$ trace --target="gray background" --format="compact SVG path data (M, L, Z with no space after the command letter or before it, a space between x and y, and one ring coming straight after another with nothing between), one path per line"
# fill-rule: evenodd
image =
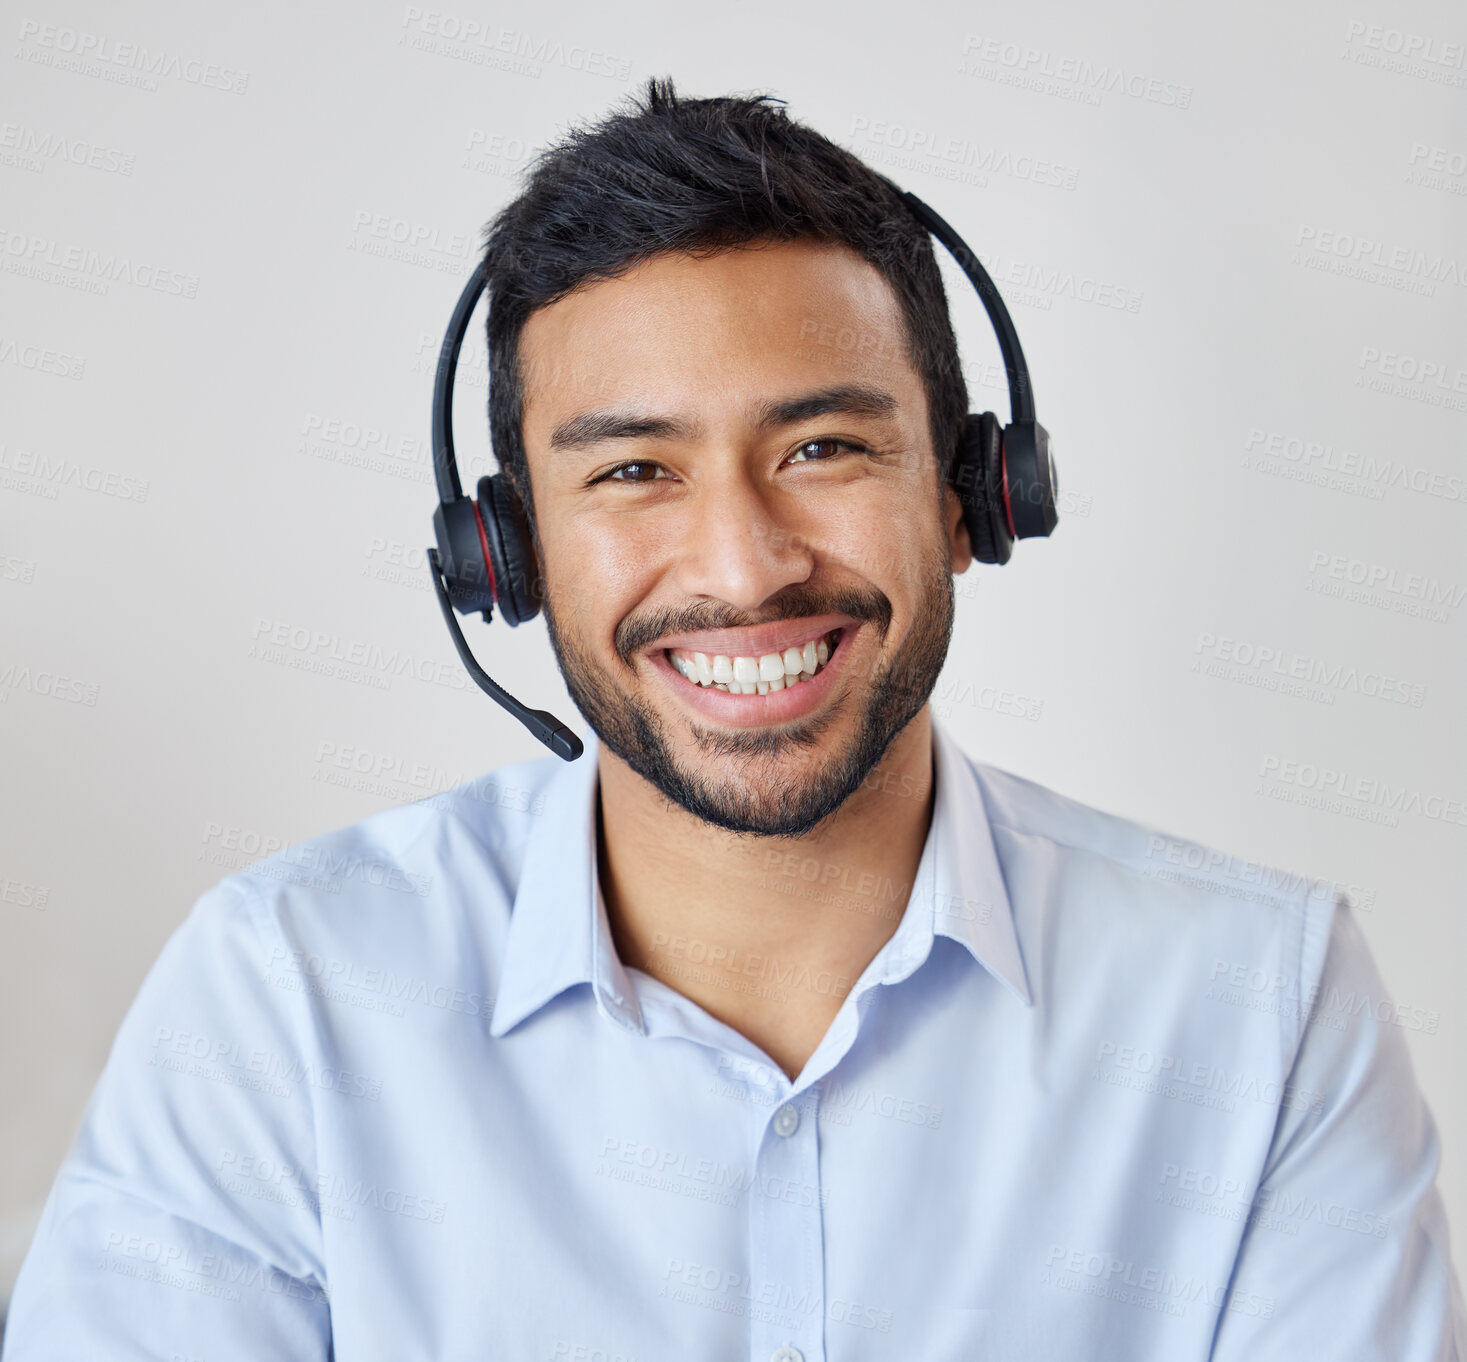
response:
M1224 11L1138 4L816 5L747 0L721 7L451 2L451 10L396 4L4 7L0 77L0 843L0 1299L8 1289L119 1021L161 945L203 889L256 855L543 750L463 680L433 601L422 557L433 503L426 436L433 353L485 220L510 197L531 150L664 73L694 96L761 89L931 202L986 259L1011 304L1063 470L1063 521L1054 539L959 580L959 623L934 707L970 753L1092 803L1245 857L1350 885L1444 1140L1442 1184L1459 1244L1467 1229L1463 752L1467 216L1467 27L1456 4L1243 4ZM574 718L539 623L471 634L511 690ZM996 350L975 297L947 271L975 403L1006 413ZM477 324L461 382L460 439L473 477L485 470L483 344ZM1279 667L1315 677L1299 694L1265 684ZM262 654L258 639L279 625L306 644ZM321 668L353 647L377 651L368 666Z

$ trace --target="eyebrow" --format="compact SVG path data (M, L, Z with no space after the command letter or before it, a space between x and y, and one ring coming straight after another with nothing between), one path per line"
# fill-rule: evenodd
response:
M787 398L767 401L755 408L754 425L761 431L833 414L887 417L895 413L900 405L894 395L868 384L853 383L837 385ZM549 437L550 448L570 450L586 448L606 441L634 439L693 439L700 426L676 418L613 410L596 410L571 417L556 426Z

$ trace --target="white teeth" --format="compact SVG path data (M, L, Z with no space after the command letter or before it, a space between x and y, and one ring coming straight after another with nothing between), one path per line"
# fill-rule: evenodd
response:
M733 694L765 694L792 687L811 678L829 659L831 649L825 639L807 641L802 647L793 647L755 657L719 655L698 652L683 657L669 650L668 655L673 665L684 678L706 688L714 688Z

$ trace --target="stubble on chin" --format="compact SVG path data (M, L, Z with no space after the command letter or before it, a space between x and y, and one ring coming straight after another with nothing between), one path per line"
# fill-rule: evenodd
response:
M690 740L707 761L726 762L728 769L714 779L689 769L675 758L668 731L670 724L684 722L656 711L642 695L622 689L579 643L558 629L550 599L543 602L548 631L570 696L602 744L668 799L700 820L732 832L753 836L796 838L810 833L843 805L928 700L945 658L953 624L955 599L951 574L945 561L929 575L921 609L900 649L885 666L873 667L865 688L866 702L855 734L835 757L817 765L800 781L770 779L767 764L816 750L822 737L846 714L860 683L855 677L836 678L842 692L833 694L817 716L768 730L718 730L687 722Z

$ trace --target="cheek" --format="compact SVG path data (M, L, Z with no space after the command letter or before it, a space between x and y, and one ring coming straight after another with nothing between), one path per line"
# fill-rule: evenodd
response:
M655 548L615 524L570 523L550 536L542 533L547 589L558 619L574 621L577 632L584 636L610 633L645 595L655 575L657 560Z
M919 593L936 528L931 514L922 514L914 496L888 495L883 491L861 508L852 508L832 522L827 520L821 540L830 545L835 562L843 563L884 592L901 613L901 603Z

